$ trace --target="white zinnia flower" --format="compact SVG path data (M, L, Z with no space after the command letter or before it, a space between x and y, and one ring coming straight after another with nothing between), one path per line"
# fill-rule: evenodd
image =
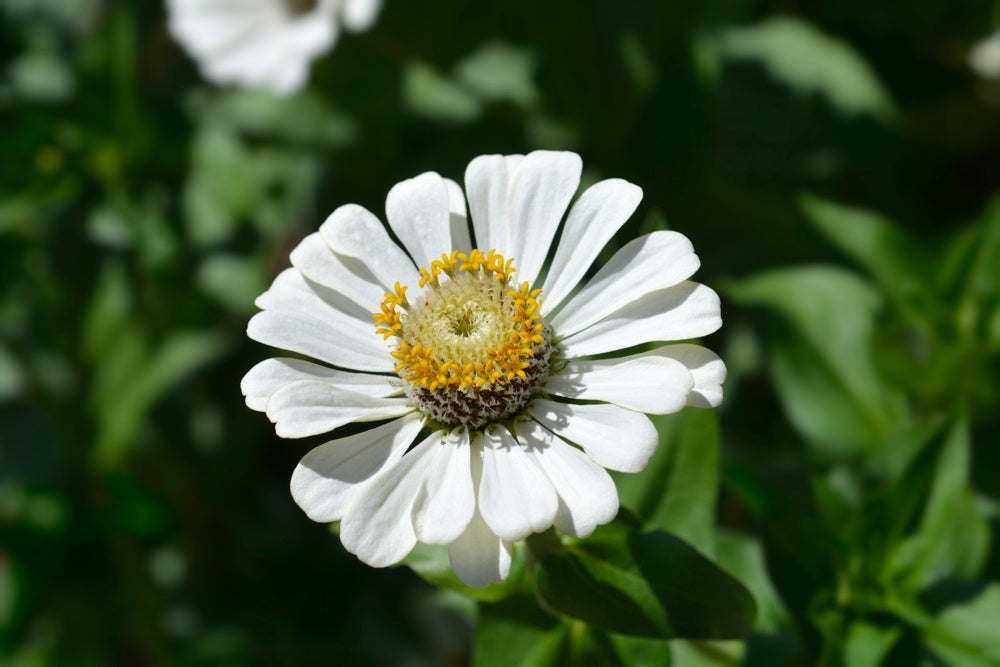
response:
M167 0L170 33L198 62L204 77L218 84L232 83L270 90L283 96L299 89L306 83L311 62L332 47L338 35L340 24L352 32L368 29L374 22L383 0Z
M974 44L969 53L968 60L971 68L983 78L1000 78L1000 30Z
M551 260L547 262L556 232L579 183L582 162L575 153L538 151L525 156L481 156L470 162L464 177L474 239L470 234L461 186L432 172L399 183L387 194L386 215L397 244L377 217L358 205L341 206L291 253L291 264L256 301L262 310L248 324L249 337L323 362L286 358L267 359L250 370L241 385L249 407L266 412L282 438L320 435L347 424L360 424L360 431L316 447L304 457L291 478L291 494L311 519L340 523L343 546L373 567L397 564L418 542L448 546L455 573L470 586L484 586L508 576L512 543L551 526L579 538L614 518L619 508L615 485L605 469L640 472L658 445L657 431L646 414L674 413L686 406L711 407L721 403L725 366L713 352L693 344L664 345L641 353L591 360L586 359L655 341L682 340L707 335L721 326L719 297L709 288L687 280L700 264L687 237L672 231L657 231L627 243L576 294L572 294L603 247L635 210L641 198L641 188L618 178L601 181L584 191L569 210Z

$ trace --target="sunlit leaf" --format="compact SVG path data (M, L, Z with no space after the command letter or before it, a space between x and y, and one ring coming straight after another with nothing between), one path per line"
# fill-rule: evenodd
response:
M884 660L902 633L902 628L898 626L883 627L864 622L856 622L849 628L844 649L844 664L853 667L878 667L884 664Z
M33 36L33 45L31 49L18 57L7 66L7 73L11 87L15 95L31 101L50 104L65 102L72 97L76 83L72 72L67 63L56 51L55 36L45 32L36 32Z
M125 249L131 246L133 242L133 233L127 221L115 210L109 206L104 206L93 210L87 220L87 229L88 235L93 242L113 248Z
M949 664L956 665L993 665L1000 664L1000 645L997 641L997 619L1000 619L1000 585L992 584L974 599L968 603L946 608L933 623L925 629L924 633L930 648Z
M538 595L547 607L566 616L584 621L598 629L643 637L720 639L746 637L753 628L755 612L753 599L743 586L681 540L664 532L630 533L619 524L599 528L591 538L577 543L568 551L555 550L542 558L535 571L535 584Z
M212 255L205 259L198 269L195 280L199 288L233 311L240 313L254 313L254 299L266 289L267 283L261 263L251 258L219 253Z
M543 612L530 598L516 597L502 602L481 604L479 617L475 631L472 660L473 667L506 667L510 665L524 665L530 667L562 667L567 654L570 626Z
M896 114L894 103L875 73L861 55L849 44L816 28L803 20L788 16L772 16L755 25L726 28L718 36L719 48L728 59L758 62L775 79L801 95L821 95L834 109L845 115L869 115L887 122L893 120Z
M714 552L713 534L715 521L715 508L718 489L719 435L716 414L711 410L687 409L678 414L652 417L660 435L660 444L648 466L641 474L614 474L622 504L632 510L642 520L647 530L663 530L678 536L708 555Z
M85 356L92 360L104 357L104 352L117 344L119 335L127 327L131 303L131 291L124 268L117 262L108 262L101 270L97 283L94 287L84 319L82 330L82 346Z
M623 665L630 667L668 667L673 664L671 648L671 643L660 639L645 638L615 633L609 633L609 637Z
M481 45L474 51L462 59L455 67L455 79L477 95L482 100L492 102L509 102L524 108L529 108L535 104L538 98L538 92L533 82L536 59L531 50L500 41L492 41Z
M214 332L176 331L156 347L148 350L144 346L131 348L135 351L122 358L126 361L118 368L120 379L105 390L105 396L95 404L98 431L92 454L94 463L100 466L110 466L116 463L126 452L149 410L162 395L190 375L218 357L227 347L225 340Z
M977 576L990 550L989 525L976 509L973 493L969 486L970 462L970 437L968 419L963 415L955 423L945 437L935 461L932 478L919 524L915 532L899 546L891 564L892 569L908 582L910 586L918 589L945 577L973 578Z
M413 112L435 120L459 123L469 122L479 117L483 110L482 102L473 92L447 78L429 65L418 62L412 62L406 66L403 79L403 102Z
M852 207L811 196L803 196L800 201L802 210L817 229L871 275L894 301L913 319L926 321L940 314L934 298L933 276L935 265L929 252L900 227L881 215L864 209Z
M221 242L229 238L234 232L240 217L246 214L258 200L260 185L250 154L236 136L228 129L213 128L204 130L196 136L192 150L192 168L184 190L183 200L186 226L188 234L197 245L206 246Z
M726 530L718 530L716 537L716 559L719 566L746 586L756 602L757 614L756 631L764 633L775 632L789 627L790 621L788 609L775 588L768 570L767 560L760 539Z
M696 641L676 640L670 642L674 667L723 667L742 664L746 651L744 642L735 641Z
M19 395L23 390L25 386L25 375L19 362L11 352L4 346L0 345L0 403L9 400Z
M956 243L960 252L952 252L948 254L960 260L949 267L956 274L953 278L959 290L955 297L955 322L960 332L968 339L988 339L995 347L1000 340L990 338L990 332L996 327L993 323L994 311L1000 304L1000 196L991 201L984 212L969 231L969 236L960 238Z
M881 304L880 296L871 285L852 273L832 267L809 266L764 272L728 286L726 294L743 305L765 307L781 315L784 325L771 332L766 356L772 377L789 419L812 442L831 455L850 456L883 443L906 422L905 404L899 391L888 386L875 369L872 342L875 318Z
M353 119L329 106L325 99L307 91L293 96L279 97L262 90L248 89L233 89L214 93L203 98L195 98L193 105L194 111L204 125L231 130L236 129L257 136L267 136L331 148L346 147L355 142L358 135L358 129Z

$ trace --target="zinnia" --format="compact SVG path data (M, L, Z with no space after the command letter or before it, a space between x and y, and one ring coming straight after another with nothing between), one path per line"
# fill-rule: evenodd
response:
M238 84L250 87L267 89L277 94L286 95L301 89L307 80L311 61L331 49L336 40L341 25L352 32L366 30L373 24L381 6L381 0L167 0L170 33L197 61L204 77L217 84Z
M312 520L338 522L344 547L377 568L400 562L418 542L448 546L454 572L467 584L479 587L504 580L510 568L512 543L551 527L581 538L617 515L617 491L607 470L642 471L658 444L657 432L647 414L675 413L687 405L712 408L721 402L725 365L711 350L688 343L658 346L622 356L613 353L658 341L684 340L710 334L721 325L719 297L709 287L687 280L700 265L687 238L673 231L656 231L627 243L574 294L599 252L634 211L641 199L641 188L618 178L600 181L582 193L562 219L579 184L582 160L575 153L538 151L525 156L482 155L468 164L464 196L459 184L431 172L397 184L387 195L386 214L394 239L374 214L357 205L341 206L291 253L291 264L256 301L262 311L251 319L247 333L254 340L320 361L276 357L255 365L241 383L249 407L266 412L281 437L312 437L351 423L362 430L318 446L304 457L291 478L291 495Z

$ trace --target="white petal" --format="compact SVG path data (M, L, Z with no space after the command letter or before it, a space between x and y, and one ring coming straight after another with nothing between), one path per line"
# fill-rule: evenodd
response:
M385 291L391 291L396 282L409 286L416 286L419 282L419 275L411 260L391 239L382 223L370 212L358 205L347 204L334 211L321 229L325 242L337 253L357 260L366 267Z
M463 535L449 545L450 562L455 573L462 582L471 587L482 588L491 584L504 582L509 573L512 554L512 544L496 537L477 510Z
M450 206L448 188L441 176L433 172L428 172L401 182L390 188L386 202L386 213L389 224L419 268L429 268L432 261L439 259L442 254L448 254L453 248L450 231Z
M432 445L441 449L436 461L434 474L428 476L423 490L418 497L413 510L413 525L416 536L422 542L429 544L448 544L456 540L465 530L473 516L476 504L471 471L469 433L464 427L453 430L437 444Z
M691 374L695 384L687 394L686 405L703 408L716 407L721 404L723 395L722 385L726 378L727 372L725 364L714 352L700 345L688 344L676 344L661 347L653 350L623 358L620 360L654 356L660 356L673 359L683 364Z
M379 398L334 387L327 383L307 380L285 385L274 393L266 405L266 414L275 425L275 431L280 437L297 438L326 433L348 423L372 421L402 416L414 410L407 398Z
M448 189L451 236L453 249L467 254L472 248L469 231L465 197L460 186L454 181L450 179L444 179Z
M356 307L351 312L357 314L362 312L366 314L376 311L383 300L385 290L370 275L358 274L351 270L341 257L336 255L324 240L320 231L306 237L290 254L291 264L308 279L342 295L345 301L350 300Z
M526 156L521 154L511 154L503 156L505 166L509 177L512 176Z
M243 35L238 42L233 42L214 48L208 53L199 58L200 69L206 78L216 83L233 83L266 88L270 87L268 78L261 74L262 70L273 67L285 54L280 42L280 27L269 25L261 25ZM295 67L304 65L296 62Z
M557 529L576 537L588 537L597 526L610 522L616 516L619 506L618 496L613 481L607 472L584 453L564 442L533 420L517 421L515 427L518 438L530 456L534 457L553 485L560 499L555 521Z
M572 291L609 240L634 212L642 198L642 190L637 186L621 179L610 179L596 183L585 191L571 208L555 254L543 287L543 314L547 314L562 302Z
M268 312L292 314L287 328L303 318L316 322L321 326L334 332L329 343L354 355L354 361L330 361L335 364L362 370L385 370L389 352L388 347L382 336L377 333L370 313L362 311L358 305L348 300L341 294L308 280L295 269L287 269L277 276L269 289L257 297L254 304ZM367 366L359 366L362 362Z
M375 350L361 339L348 335L329 322L293 311L277 310L268 310L255 315L248 323L247 334L250 338L264 344L305 355L333 365L362 371L379 372L394 372L394 365L387 349L380 351Z
M423 425L423 417L416 412L357 434L325 443L311 450L299 463L292 476L290 486L293 499L313 521L326 523L340 520L349 503L363 486L381 470L399 458L416 437Z
M554 433L580 446L597 463L608 469L625 472L637 472L644 469L658 444L658 431L646 415L609 404L569 404L539 399L530 403L528 407L529 414Z
M360 32L368 29L374 24L382 5L382 0L344 0L342 7L342 19L345 27L354 32Z
M515 282L534 282L538 276L550 247L558 225L579 185L582 163L580 157L573 152L534 151L520 161L510 180L509 227L511 245L501 252L508 258L513 258L516 270Z
M277 96L288 96L302 89L308 81L310 69L309 62L289 60L278 58L272 64L265 76L262 76L259 84L254 84L268 89Z
M464 533L456 540L449 545L449 554L452 567L457 576L467 585L479 588L504 581L508 576L511 563L511 543L502 540L496 536L485 522L477 508ZM478 496L483 464L483 446L481 438L476 438L472 443L470 449L470 461L475 494Z
M471 160L465 172L465 189L474 230L476 247L486 252L490 249L495 249L502 254L509 245L509 203L508 199L509 181L508 167L504 155L484 155Z
M445 433L439 430L406 453L393 465L388 466L357 493L347 508L341 521L340 536L344 547L364 562L375 567L385 567L399 562L411 551L417 540L413 527L412 510L428 476L436 474L435 464L441 451L439 444Z
M678 285L645 295L612 313L596 324L561 341L563 353L569 358L591 355L622 349L653 341L681 340L703 336L713 332L721 326L720 303L718 295L712 289L700 284L686 281Z
M605 401L632 410L653 414L665 414L677 412L684 407L689 390L695 385L691 374L681 362L664 357L648 356L624 361L613 359L569 363L561 370L546 381L545 390L557 395L575 399Z
M206 8L187 3L168 0L167 4L169 16L168 27L171 36L192 54L198 57L211 56L213 52L229 50L255 41L261 33L267 34L278 18L277 14L264 7L256 7L234 15L230 12L212 11Z
M304 55L303 62L306 62L306 58L313 58L332 48L338 36L338 27L335 21L331 20L328 12L315 11L288 22L289 27L284 36L291 51Z
M689 240L677 232L659 231L635 239L620 249L549 323L564 336L580 331L611 313L645 295L674 285L691 276L700 264Z
M390 380L389 376L350 372L332 369L308 361L291 358L274 358L264 360L250 369L241 381L241 391L245 395L247 406L254 410L263 411L270 396L283 386L297 381L310 380L322 381L336 387L377 397L386 397L398 392L400 388Z
M198 60L199 66L206 77L218 83L235 83L265 88L277 94L286 94L298 89L305 83L311 61L319 54L331 48L336 38L337 26L329 11L318 10L298 17L291 16L279 2L185 2L181 0L168 0L170 33Z
M478 494L480 512L491 530L502 539L512 541L522 540L531 533L544 531L552 525L558 506L558 499L552 485L533 459L527 455L510 433L505 428L494 428L477 437L483 440L483 471Z

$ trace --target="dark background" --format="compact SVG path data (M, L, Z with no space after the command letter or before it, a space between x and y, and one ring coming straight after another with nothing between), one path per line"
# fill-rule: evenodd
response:
M1000 208L989 206L1000 175L1000 80L977 76L967 65L968 50L1000 22L1000 5L987 1L651 2L411 2L388 0L373 31L344 37L313 69L308 90L288 99L210 86L167 32L163 6L156 2L0 1L0 443L0 661L16 665L466 664L475 625L473 603L425 583L407 569L372 570L358 563L323 526L311 523L292 502L286 485L297 460L321 439L281 441L265 417L244 407L238 380L270 351L244 338L253 299L288 262L288 251L340 204L354 201L382 214L385 192L398 181L430 169L460 181L467 161L479 154L565 147L583 155L586 182L620 176L644 188L643 204L612 245L666 225L691 237L703 264L696 277L722 293L724 328L705 341L731 368L726 402L721 409L723 468L718 524L760 542L788 616L749 644L759 664L819 664L842 639L816 610L825 604L842 614L842 630L859 617L902 634L887 664L922 654L921 625L858 597L887 598L886 582L857 578L849 604L836 597L850 564L894 517L876 514L859 538L817 503L816 480L865 495L905 483L875 463L893 455L849 435L824 439L823 391L809 370L823 352L794 357L795 378L775 367L803 324L782 310L782 296L753 297L753 278L773 269L825 263L851 273L876 295L865 349L832 364L874 366L882 394L893 396L878 442L956 419L970 429L968 492L984 532L979 561L946 580L979 590L1000 575L995 546L1000 469L996 438ZM802 206L804 194L880 213L902 233L861 262ZM953 587L931 611L973 598ZM804 412L793 405L795 395L819 396ZM901 275L926 277L927 285L906 282ZM996 664L983 654L966 664Z

